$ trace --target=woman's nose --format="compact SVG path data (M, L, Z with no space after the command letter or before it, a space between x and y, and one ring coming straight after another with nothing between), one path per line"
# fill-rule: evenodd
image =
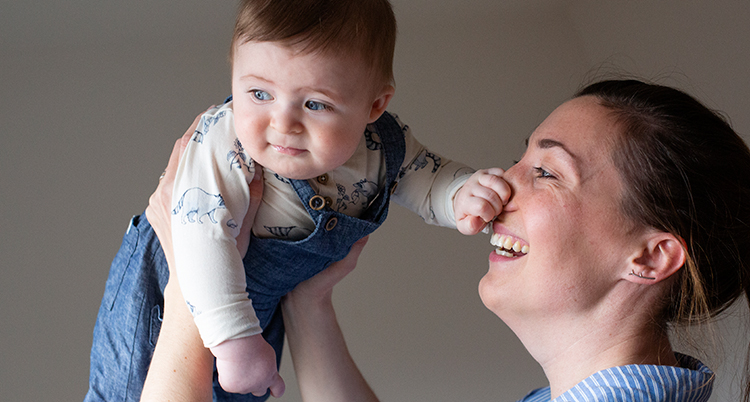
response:
M507 212L511 212L518 209L516 201L518 192L518 176L519 170L516 164L504 172L503 177L510 189L510 195L508 201L504 207L503 210Z
M273 112L270 122L270 126L279 133L286 134L297 134L302 132L302 125L297 112L292 106L280 106Z

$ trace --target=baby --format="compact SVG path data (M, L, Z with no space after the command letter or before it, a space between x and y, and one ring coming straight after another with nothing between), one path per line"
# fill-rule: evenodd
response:
M275 375L283 341L283 324L278 306L281 297L297 285L346 255L352 244L377 228L385 219L390 199L420 215L428 223L458 228L465 234L475 234L498 213L508 195L506 188L483 183L484 170L469 180L475 170L430 152L414 138L409 128L385 110L394 93L392 67L397 23L388 0L285 1L242 0L231 47L232 99L204 114L178 168L174 190L172 227L178 276L183 294L205 345L214 354L220 383L226 391L246 393ZM253 224L251 241L237 241L249 203L248 182L261 179L265 181L262 200Z

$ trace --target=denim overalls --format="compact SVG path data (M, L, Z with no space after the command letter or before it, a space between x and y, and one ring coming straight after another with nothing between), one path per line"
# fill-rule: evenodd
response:
M113 261L95 326L91 353L90 386L84 401L139 401L141 393L161 325L163 305L163 292L169 277L168 266L157 237L144 214L132 218L119 251ZM280 298L296 286L347 255L353 243L376 230L386 218L391 193L395 188L399 170L404 160L405 144L402 128L394 118L386 112L374 123L368 126L368 134L376 134L381 142L373 141L373 146L382 146L386 164L386 182L383 189L360 218L355 218L336 212L325 206L325 201L317 196L306 180L289 180L315 223L315 231L305 239L297 241L253 237L244 261L248 292L263 330L263 336L276 351L277 365L280 361L284 338L284 327L279 305ZM262 401L268 398L226 393L220 388L214 372L214 401Z

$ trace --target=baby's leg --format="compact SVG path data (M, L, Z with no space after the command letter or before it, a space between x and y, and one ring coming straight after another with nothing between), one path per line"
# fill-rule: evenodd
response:
M95 326L91 354L90 383L85 402L102 401L139 401L160 329L164 302L163 293L169 277L168 265L156 235L143 214L132 219L119 250L113 261ZM276 350L278 366L283 342L283 321L278 309L263 335ZM214 401L228 402L233 401L252 402L265 401L269 396L260 397L227 393L220 388L218 380L214 378Z
M145 215L133 217L124 238L123 242L111 266L95 327L91 352L90 385L84 401L139 401L141 393L161 325L163 306L163 291L169 276L167 263L157 238Z

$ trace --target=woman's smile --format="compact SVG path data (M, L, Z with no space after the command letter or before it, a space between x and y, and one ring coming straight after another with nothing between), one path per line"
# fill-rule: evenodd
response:
M523 240L509 234L493 233L489 242L494 246L496 246L495 253L504 257L515 258L523 256L529 252L530 248Z

